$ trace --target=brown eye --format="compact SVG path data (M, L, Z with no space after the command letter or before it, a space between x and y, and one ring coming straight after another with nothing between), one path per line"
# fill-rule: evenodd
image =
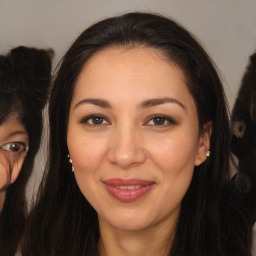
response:
M176 124L176 122L170 117L163 115L155 115L149 119L149 121L145 124L149 125L154 126L167 126L171 124Z
M88 116L81 121L81 123L83 123L93 126L101 125L105 125L109 124L109 123L104 116L98 115L92 115Z
M24 152L26 151L26 147L25 144L17 142L12 142L14 143L8 143L1 146L1 149L5 151L12 152Z
M93 124L98 125L103 123L104 119L102 117L98 116L99 117L92 117L91 120Z
M157 117L152 119L155 126L156 125L164 125L166 121L166 119L162 117Z

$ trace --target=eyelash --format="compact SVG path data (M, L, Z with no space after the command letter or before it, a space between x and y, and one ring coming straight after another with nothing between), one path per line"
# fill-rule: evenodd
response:
M143 124L145 125L156 126L163 126L165 127L171 124L176 124L176 121L170 117L165 115L157 114L149 117L147 121ZM105 116L97 114L92 114L94 115L90 115L83 118L80 123L84 123L90 126L94 126L107 125L111 124ZM161 121L160 122L159 124L156 124L156 122L157 119ZM150 120L154 122L154 124L149 124ZM98 122L97 120L98 118L100 122L99 123L95 123L94 121ZM91 120L91 123L88 122ZM167 125L166 123L167 121Z
M165 127L171 124L176 124L176 121L172 118L168 116L160 114L155 114L157 115L150 116L146 123L147 124L151 126L163 126ZM159 120L164 122L165 123L160 122L160 124L156 124L154 121L158 120L156 119L161 119ZM153 124L149 124L150 121L152 121L155 123ZM167 125L166 123L167 121Z
M84 123L90 126L94 126L107 125L111 123L102 115L98 114L92 114L94 115L90 115L83 118L80 123ZM93 119L95 122L97 118L101 120L103 122L104 122L104 120L108 123L94 123L93 124ZM91 119L92 123L89 123L89 119L90 121Z
M27 154L28 148L25 144L26 143L18 142L11 142L0 146L0 149L6 152L13 153L17 153L26 152ZM18 145L18 149L16 150L12 150L17 148ZM10 148L14 146L16 148Z

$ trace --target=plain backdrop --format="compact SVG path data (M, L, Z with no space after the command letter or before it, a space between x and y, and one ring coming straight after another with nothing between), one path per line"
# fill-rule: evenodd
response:
M229 103L232 110L240 84L241 78L247 65L249 56L256 51L256 0L136 0L26 0L0 0L0 54L5 54L12 48L21 45L42 48L53 48L56 54L54 60L53 66L55 67L58 62L76 37L87 27L91 24L107 17L133 11L144 11L163 14L174 19L184 26L197 37L208 52L218 67L220 71ZM28 193L30 197L34 194L34 190L39 182L44 165L44 157L46 150L43 143L42 148L37 157L33 175L28 189ZM47 135L45 132L43 142L47 141Z

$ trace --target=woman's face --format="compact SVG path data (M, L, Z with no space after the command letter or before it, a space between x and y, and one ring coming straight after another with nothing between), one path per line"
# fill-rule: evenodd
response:
M166 60L157 49L142 47L130 49L116 47L107 49L97 53L86 63L76 82L73 97L71 102L67 138L68 147L75 171L74 173L80 190L97 212L100 224L123 230L139 230L151 227L157 224L174 225L179 214L181 202L190 184L195 166L201 164L206 158L206 152L209 147L209 132L199 133L198 117L195 103L186 86L184 76L180 69Z
M17 117L14 113L7 121L0 126L0 212L2 208L5 196L5 191L9 184L14 182L18 176L22 166L24 160L26 155L26 150L28 146L29 141L28 140L28 135L23 125L22 125Z

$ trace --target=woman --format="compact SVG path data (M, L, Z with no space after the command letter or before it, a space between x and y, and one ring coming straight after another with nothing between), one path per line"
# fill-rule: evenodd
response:
M25 193L26 185L32 171L35 156L39 148L42 129L42 110L46 102L47 94L51 73L51 63L50 52L32 48L18 47L11 50L9 54L5 56L0 56L0 178L0 255L14 255L23 232L25 224L26 212L26 206Z
M104 20L90 27L81 34L65 55L60 66L51 91L49 110L50 126L50 147L48 168L42 186L38 201L31 214L28 230L23 245L23 255L180 255L250 255L251 230L244 213L235 197L230 199L229 192L236 187L229 185L229 142L230 138L228 117L223 89L217 73L207 54L189 33L175 22L156 15L140 13L133 13Z

